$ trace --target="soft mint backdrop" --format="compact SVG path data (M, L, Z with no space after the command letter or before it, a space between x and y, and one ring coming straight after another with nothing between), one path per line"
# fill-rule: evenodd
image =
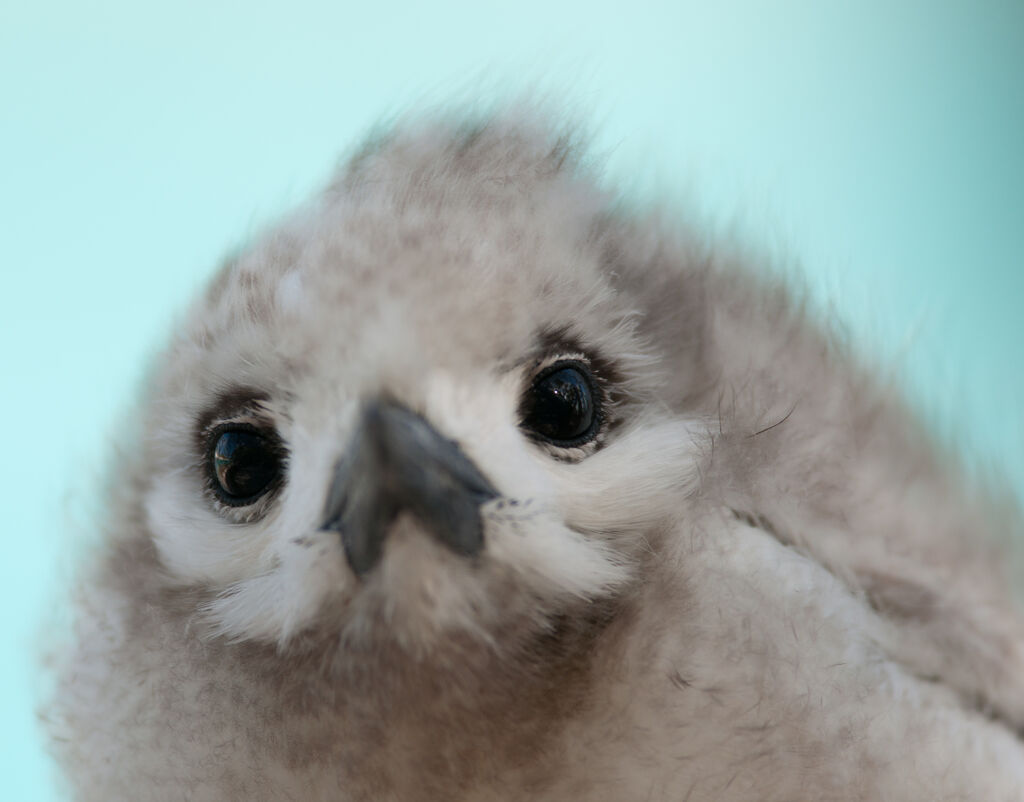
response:
M975 466L1007 476L1019 493L1024 479L1024 2L865 0L858 2L656 2L431 0L427 2L170 2L0 0L0 400L5 448L0 470L4 522L0 563L0 798L15 800L58 799L31 712L40 683L31 664L41 621L58 622L76 542L84 537L100 464L147 359L186 300L225 251L322 181L342 149L376 120L416 102L534 87L558 88L600 128L597 144L610 153L611 171L641 196L668 195L780 262L806 271L823 309L834 308L865 351L883 357L944 434L966 448Z

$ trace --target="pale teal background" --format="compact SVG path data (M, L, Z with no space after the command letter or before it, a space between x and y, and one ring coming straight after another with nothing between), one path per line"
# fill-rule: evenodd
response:
M961 443L974 463L1024 488L1024 2L849 2L506 2L260 3L0 2L0 346L3 424L0 697L0 798L16 800L56 799L32 716L34 634L46 615L60 620L59 591L66 585L75 542L86 532L96 476L147 358L183 304L225 251L322 181L343 148L380 117L416 102L536 86L562 88L580 112L602 124L597 144L610 152L612 170L639 195L673 195L780 262L807 270L817 298L833 304L865 351L883 357L945 434Z

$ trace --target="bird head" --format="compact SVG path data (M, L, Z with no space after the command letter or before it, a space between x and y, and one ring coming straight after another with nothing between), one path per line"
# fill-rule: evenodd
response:
M608 212L610 202L581 171L566 140L527 125L491 124L457 132L445 126L394 135L364 150L314 202L229 261L193 310L157 368L146 413L140 511L168 586L195 592L197 620L208 636L291 649L327 639L345 654L387 646L422 661L451 647L495 653L525 647L570 622L598 625L611 616L650 556L680 496L695 487L701 428L683 403L700 388L702 316L698 280L680 295L684 270L664 253L664 241L631 229Z

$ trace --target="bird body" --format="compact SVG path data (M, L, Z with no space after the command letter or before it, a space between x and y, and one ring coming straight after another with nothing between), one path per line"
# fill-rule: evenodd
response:
M944 462L896 395L807 317L782 284L657 223L631 217L594 185L565 135L530 120L495 117L469 126L434 120L405 126L360 151L323 194L226 264L177 332L153 373L138 419L117 459L103 547L80 585L74 641L62 658L57 692L48 712L56 752L80 800L701 800L1016 800L1024 798L1024 629L993 545L1009 525Z

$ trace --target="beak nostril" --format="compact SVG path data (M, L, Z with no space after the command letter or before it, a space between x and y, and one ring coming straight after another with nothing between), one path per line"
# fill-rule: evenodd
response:
M499 494L455 442L443 437L424 418L389 400L368 403L363 409L356 430L345 453L335 469L324 513L322 529L339 532L351 567L361 577L380 561L387 532L399 513L406 510L420 520L424 527L454 552L471 557L483 548L483 527L479 507Z

